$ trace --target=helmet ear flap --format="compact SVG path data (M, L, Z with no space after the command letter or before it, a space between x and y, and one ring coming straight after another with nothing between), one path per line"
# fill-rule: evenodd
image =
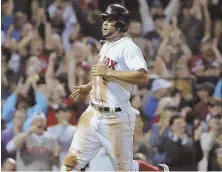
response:
M119 19L116 25L117 30L121 32L126 32L128 27L124 21L120 20Z

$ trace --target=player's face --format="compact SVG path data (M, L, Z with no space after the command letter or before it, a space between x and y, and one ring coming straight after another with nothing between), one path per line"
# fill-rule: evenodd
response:
M117 21L111 18L105 18L102 26L102 34L104 37L108 37L112 35L115 31L117 31L115 27L115 25Z

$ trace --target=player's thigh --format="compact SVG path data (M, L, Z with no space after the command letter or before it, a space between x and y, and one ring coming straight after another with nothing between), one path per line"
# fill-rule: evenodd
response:
M116 120L108 122L110 123L105 123L101 128L99 136L102 144L105 148L115 169L115 170L126 171L130 171L134 169L133 164L133 138L134 128L135 122L130 120L130 118L127 119L129 120L124 121ZM129 114L125 114L123 115L127 115Z
M95 129L91 124L90 121L92 120L93 116L93 111L91 110L86 110L81 117L74 135L69 151L70 154L75 157L77 166L84 168L87 163L98 153L99 149L101 146L101 144L97 135Z

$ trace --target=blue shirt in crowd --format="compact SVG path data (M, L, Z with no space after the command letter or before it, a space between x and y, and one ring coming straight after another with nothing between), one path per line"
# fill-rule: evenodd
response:
M222 79L220 79L215 88L214 93L214 97L218 99L222 99Z
M2 21L1 26L1 30L5 32L6 33L11 25L14 24L14 16L2 16L1 23Z
M155 113L158 105L159 99L155 98L157 97L151 96L147 101L144 108L145 115L150 118L154 118L156 116Z
M30 126L34 118L37 113L44 113L46 114L48 106L47 98L41 93L39 92L35 92L35 101L37 103L33 106L27 109L26 114L26 120L24 124L23 130L25 131L30 128ZM7 128L13 128L13 119L14 113L16 109L17 97L13 92L6 100L2 108L2 119L5 121Z

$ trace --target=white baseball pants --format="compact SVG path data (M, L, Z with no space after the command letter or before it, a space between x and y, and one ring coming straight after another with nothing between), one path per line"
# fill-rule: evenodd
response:
M72 143L70 147L69 152L77 158L77 164L74 170L79 170L85 167L88 162L96 156L101 147L104 147L107 152L113 166L116 171L138 171L138 164L133 161L133 140L134 126L136 117L136 113L129 103L121 108L123 111L110 113L96 111L93 107L89 106L87 110L83 114L81 117L75 133L73 139ZM112 170L111 168L106 170Z

